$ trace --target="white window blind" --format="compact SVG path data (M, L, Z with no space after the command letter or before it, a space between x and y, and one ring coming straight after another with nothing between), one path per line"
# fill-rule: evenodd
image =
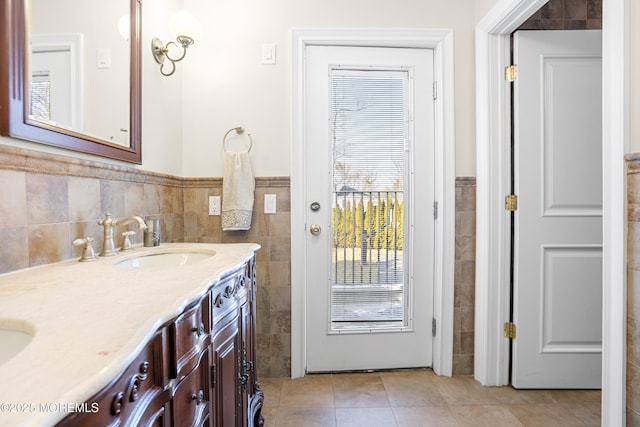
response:
M405 322L406 291L403 262L404 258L405 224L404 208L407 165L407 147L409 107L409 74L407 70L359 70L335 68L330 73L330 112L333 162L332 175L333 200L332 221L332 266L331 285L332 327L336 329L399 325Z
M48 72L34 72L32 77L31 86L31 109L30 113L31 117L39 121L47 122L51 120L51 80Z

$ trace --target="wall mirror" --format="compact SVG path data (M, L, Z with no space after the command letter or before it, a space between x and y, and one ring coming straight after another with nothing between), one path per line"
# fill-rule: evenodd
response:
M1 0L3 27L1 31L3 46L10 46L0 54L0 130L2 135L51 145L133 163L141 164L141 0Z

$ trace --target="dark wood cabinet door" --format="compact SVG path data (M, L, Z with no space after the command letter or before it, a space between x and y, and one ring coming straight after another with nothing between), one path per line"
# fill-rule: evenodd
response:
M242 427L242 414L240 410L239 363L241 359L241 338L239 332L238 316L235 319L222 328L214 338L213 349L214 357L212 391L213 396L212 413L213 427Z

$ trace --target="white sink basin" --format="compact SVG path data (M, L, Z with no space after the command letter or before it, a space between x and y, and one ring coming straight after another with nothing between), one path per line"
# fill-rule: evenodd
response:
M177 252L155 253L143 254L118 261L114 263L117 267L138 268L174 267L179 266L193 264L209 258L215 255L214 251L208 252Z
M0 365L1 365L10 360L26 347L27 347L33 338L33 334L22 330L3 326L0 322Z

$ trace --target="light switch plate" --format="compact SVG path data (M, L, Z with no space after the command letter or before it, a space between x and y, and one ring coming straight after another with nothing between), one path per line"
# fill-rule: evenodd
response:
M101 69L106 69L111 68L111 57L109 48L97 48L96 53L96 68Z
M273 43L269 44L262 44L262 64L267 65L276 65L276 44Z
M267 214L275 214L276 212L276 194L265 194L264 197L264 213Z
M209 215L212 216L217 216L221 215L221 200L220 196L209 196Z

